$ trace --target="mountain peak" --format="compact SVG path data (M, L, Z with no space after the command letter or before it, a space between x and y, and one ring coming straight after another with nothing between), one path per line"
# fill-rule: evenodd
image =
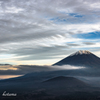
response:
M100 68L100 58L95 55L92 53L86 50L80 50L78 51L63 59L52 65L68 65L81 66L85 66L86 67L87 66L92 68L93 67Z
M75 53L70 55L71 56L77 55L88 54L93 54L89 51L85 50L80 50L76 52Z
M80 50L78 51L77 52L77 53L82 54L91 54L91 52L86 50Z

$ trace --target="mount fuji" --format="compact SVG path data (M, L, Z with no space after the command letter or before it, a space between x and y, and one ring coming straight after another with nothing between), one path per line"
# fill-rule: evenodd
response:
M70 65L79 66L83 66L93 68L100 68L100 58L95 55L89 51L85 50L81 50L79 51L78 51L65 58L58 62L54 64L53 63L53 67L55 65Z

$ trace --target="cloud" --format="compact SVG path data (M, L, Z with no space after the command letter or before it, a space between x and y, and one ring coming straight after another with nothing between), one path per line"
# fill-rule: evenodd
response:
M38 60L54 59L61 58L68 55L73 52L80 49L88 49L88 50L92 48L92 46L95 47L95 44L97 44L96 46L100 43L98 38L98 42L97 39L91 40L93 44L93 45L89 45L89 40L85 38L87 37L81 38L77 36L84 34L87 35L88 33L95 32L99 32L100 30L100 16L99 12L100 10L100 6L99 8L100 1L96 0L95 1L91 0L0 0L0 50L0 54L2 55L6 55L7 53L7 56L4 61L0 58L0 62L6 62L8 61L8 56L10 61L12 60L13 61L14 59L14 62L22 60ZM87 43L82 43L85 42Z
M95 43L91 42L83 42L83 44L90 45L95 45Z
M49 71L63 70L72 70L79 69L83 69L86 67L78 66L65 65L63 66L49 66L43 65L45 66L33 65L20 65L16 66L8 65L3 65L1 66L0 67L0 75L22 75L33 72Z
M70 70L83 69L87 67L82 66L78 66L66 65L59 66L55 65L56 66L51 66L52 68L56 68L60 70Z

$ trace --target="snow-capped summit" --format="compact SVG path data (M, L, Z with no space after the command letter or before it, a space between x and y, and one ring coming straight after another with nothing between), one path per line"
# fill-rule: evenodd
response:
M77 51L77 52L70 55L71 56L77 55L88 54L93 54L89 51L85 50L81 50Z
M75 53L82 54L91 54L91 52L86 50L80 50Z
M79 50L81 51L76 51L78 52L74 53L67 57L52 65L68 65L81 66L87 66L95 68L100 68L100 58L95 55L89 51L85 50Z

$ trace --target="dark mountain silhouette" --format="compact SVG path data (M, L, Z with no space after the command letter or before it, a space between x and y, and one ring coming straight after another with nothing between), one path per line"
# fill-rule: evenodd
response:
M53 78L52 78L42 82L41 85L42 88L45 89L46 93L50 94L51 93L57 95L66 95L67 92L67 94L70 93L77 91L85 91L89 90L89 91L93 88L90 86L86 83L85 83L82 81L76 78L67 76L66 77L64 76L58 76Z
M54 64L52 65L68 65L81 66L87 66L93 68L99 68L100 66L100 58L95 55L92 53L88 51L84 50L81 50L69 56Z
M97 98L100 94L100 88L98 87L93 87L89 84L82 81L74 76L68 76L64 75L69 73L65 71L53 71L49 72L50 71L46 72L38 72L30 73L26 75L16 78L8 79L4 80L0 80L0 94L1 94L6 90L7 92L12 93L13 90L13 93L17 93L18 95L14 100L45 100L66 100L66 98L69 98L69 100L78 100L82 100L82 98L85 97L87 98L87 94L89 94L88 97L91 98L89 97L93 98L93 99L90 100L95 100L94 98ZM1 95L2 99L0 100L13 100L12 98L5 98ZM78 99L79 95L81 97ZM83 99L84 100L89 100L87 99ZM93 96L95 97L91 97L91 96L95 95ZM99 92L98 93L98 94L95 93ZM55 98L58 97L58 99ZM65 95L66 97L63 96ZM72 99L75 98L77 99ZM80 93L82 94L79 94ZM74 96L76 97L73 97ZM60 98L62 99L59 99Z
M42 83L44 83L48 86L54 85L53 86L58 88L60 86L61 87L65 87L63 88L68 87L83 87L90 86L88 85L82 81L79 80L73 77L57 76L59 77L55 77L47 80Z

